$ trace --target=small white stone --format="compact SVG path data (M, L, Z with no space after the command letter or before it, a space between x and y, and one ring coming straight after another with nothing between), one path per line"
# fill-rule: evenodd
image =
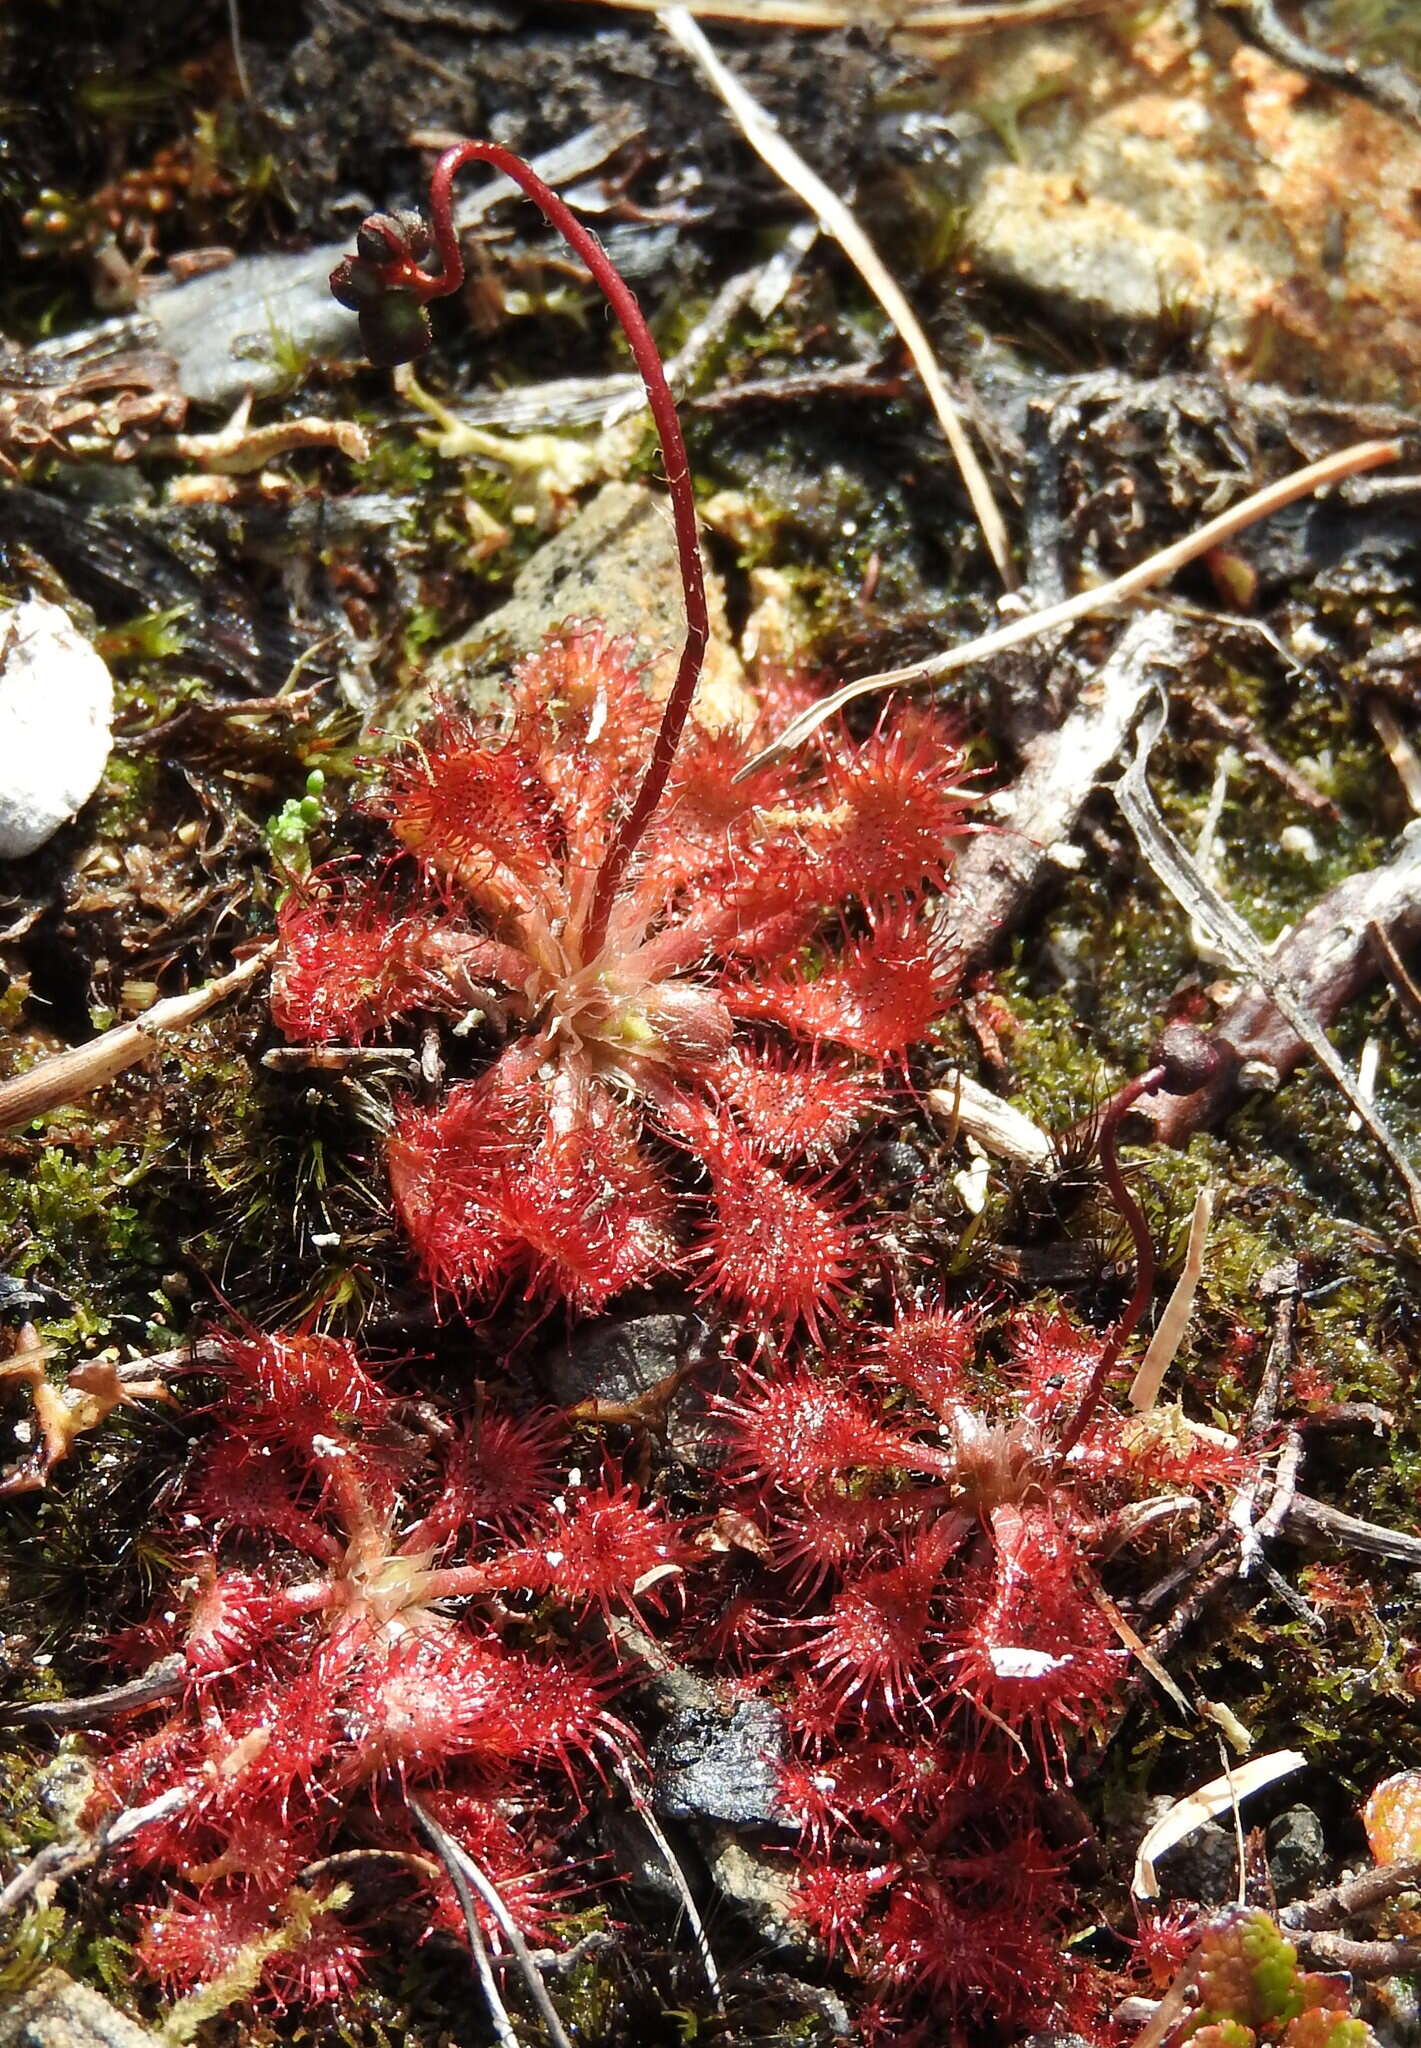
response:
M114 704L112 679L103 660L73 626L63 610L41 599L29 599L0 616L0 858L20 858L40 848L93 794L103 776L111 745Z
M1321 858L1321 850L1314 834L1306 825L1295 824L1284 827L1279 836L1280 850L1289 856L1310 862L1314 862Z
M1003 1646L991 1648L988 1653L993 1672L998 1678L1022 1680L1040 1678L1066 1667L1070 1659L1057 1657L1043 1651L1025 1647Z

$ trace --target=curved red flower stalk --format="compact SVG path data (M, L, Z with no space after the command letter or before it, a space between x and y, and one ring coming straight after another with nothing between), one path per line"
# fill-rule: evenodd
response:
M1098 1146L1103 1178L1132 1236L1136 1259L1136 1282L1126 1309L1110 1334L1076 1413L1061 1437L1058 1459L1067 1458L1094 1419L1109 1376L1149 1304L1155 1278L1155 1251L1147 1219L1124 1178L1117 1151L1118 1135L1127 1114L1142 1097L1164 1086L1177 1093L1189 1093L1203 1085L1216 1068L1222 1054L1205 1034L1181 1019L1166 1027L1154 1049L1151 1067L1121 1090L1108 1105L1099 1125Z
M1168 1068L1162 1063L1150 1068L1116 1095L1101 1118L1098 1135L1098 1149L1103 1178L1131 1234L1136 1256L1136 1281L1128 1305L1107 1338L1075 1414L1062 1435L1058 1449L1058 1459L1065 1461L1093 1420L1109 1376L1149 1304L1153 1288L1156 1262L1153 1241L1145 1214L1126 1183L1118 1158L1117 1141L1122 1120L1135 1103L1166 1080Z
M419 307L460 290L465 273L458 232L452 217L452 182L461 169L474 162L486 163L516 183L583 260L621 325L642 379L663 452L685 603L686 635L675 678L641 783L603 856L583 935L584 952L591 958L601 949L613 903L630 860L663 793L687 719L709 640L709 621L695 503L684 440L660 356L637 301L595 236L526 162L500 145L466 139L443 152L429 184L431 227L441 269L431 274L419 265L407 224L391 216L372 216L363 232L362 255L331 273L335 296L369 311L372 291L405 296Z
M272 1007L278 1029L303 1042L363 1042L414 1015L487 1023L485 1060L434 1104L400 1111L387 1153L396 1212L432 1284L457 1300L485 1299L508 1285L594 1313L627 1289L689 1266L701 1292L747 1309L759 1330L810 1327L832 1312L866 1260L866 1234L836 1167L859 1126L883 1101L883 1080L946 1005L950 979L921 908L926 890L942 883L961 819L956 745L943 721L913 708L857 744L832 734L811 752L744 785L734 780L749 741L691 726L596 954L585 950L587 902L658 719L628 644L587 625L562 629L512 675L499 717L443 717L391 762L370 804L407 858L369 879L335 868L285 899Z

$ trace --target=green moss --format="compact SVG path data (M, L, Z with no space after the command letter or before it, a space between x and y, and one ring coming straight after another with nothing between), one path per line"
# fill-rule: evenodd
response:
M62 1346L121 1333L154 1350L173 1337L156 1298L155 1279L165 1254L156 1207L156 1188L150 1184L156 1156L152 1148L66 1142L52 1122L45 1143L21 1171L0 1176L0 1265L14 1274L38 1280L74 1301L72 1312L42 1318L42 1335Z
M1412 0L1327 0L1325 14L1338 39L1345 39L1346 46L1374 60L1390 58L1421 71L1421 30Z
M413 430L387 426L372 433L371 450L367 458L350 464L351 476L359 489L418 500L434 480L437 464L434 453ZM416 516L416 505L411 505L411 518Z
M595 1950L558 1977L555 1989L559 2014L573 2039L593 2043L606 2040L613 2029L619 2002L615 1973L609 1969L606 1957ZM599 1910L567 1919L560 1930L567 1947L572 1946L585 1935L605 1927L606 1915Z
M120 627L108 628L96 637L97 650L111 663L131 661L150 661L180 655L188 643L189 635L180 628L190 614L190 606L184 603L145 614Z
M111 1930L97 1931L42 1889L0 1927L0 1999L24 1988L42 1969L56 1965L85 1976L128 2007L134 1959L128 1945ZM0 1748L0 1855L8 1877L55 1842L72 1840L80 1830L80 1812L91 1779L82 1744L76 1737L65 1737L55 1757L36 1769L34 1754L21 1748ZM61 1690L51 1683L47 1697Z

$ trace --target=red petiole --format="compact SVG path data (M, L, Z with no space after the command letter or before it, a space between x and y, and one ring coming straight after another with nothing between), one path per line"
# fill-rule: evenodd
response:
M1155 1253L1147 1218L1126 1182L1118 1159L1117 1138L1125 1115L1141 1097L1163 1084L1171 1069L1159 1063L1134 1080L1113 1099L1101 1120L1098 1142L1102 1173L1113 1200L1129 1228L1136 1255L1136 1283L1125 1311L1108 1336L1083 1397L1057 1448L1058 1463L1066 1458L1094 1419L1110 1374L1149 1304L1155 1277Z

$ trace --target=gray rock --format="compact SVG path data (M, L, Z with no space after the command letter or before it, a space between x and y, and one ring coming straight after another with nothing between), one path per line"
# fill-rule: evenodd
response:
M1233 1831L1212 1820L1194 1830L1182 1843L1161 1855L1156 1869L1164 1895L1168 1898L1186 1900L1208 1906L1229 1904L1234 1898L1237 1885L1237 1845Z
M331 298L328 275L345 250L331 244L298 254L256 254L153 295L144 308L163 349L176 360L179 387L191 400L212 405L234 404L246 391L264 397L290 382L294 364L307 356L326 355L356 360L362 355L355 316Z
M772 1705L758 1699L738 1701L728 1717L714 1711L680 1711L659 1734L652 1749L653 1801L661 1816L678 1820L708 1820L733 1826L774 1826L786 1823L780 1795L780 1769L787 1754L783 1718Z
M572 620L598 620L614 635L630 637L648 663L647 685L654 697L668 692L685 633L683 600L669 510L663 498L642 485L611 481L529 560L515 578L511 597L464 636L442 650L425 666L419 687L391 707L388 722L392 730L408 730L427 720L435 694L479 713L500 705L509 665L537 649L550 629ZM715 578L707 576L712 635L697 696L698 715L712 725L747 719L754 711L725 621L723 595Z
M112 679L103 660L76 630L61 607L31 598L0 616L0 858L20 858L37 850L85 804L102 779L111 747L114 700Z
M1276 1817L1267 1830L1270 1869L1279 1899L1285 1902L1304 1896L1322 1885L1330 1875L1333 1860L1328 1853L1321 1821L1310 1808L1299 1804Z
M581 1328L547 1360L545 1368L551 1393L566 1408L594 1402L613 1408L634 1404L701 1357L706 1340L706 1324L690 1310L664 1311L606 1319ZM723 1431L709 1409L706 1375L694 1372L666 1390L666 1402L642 1410L648 1424L657 1431L669 1456L682 1464L698 1467L719 1457Z
M0 2048L154 2048L159 2038L121 2013L97 1992L72 1980L59 1968L49 1968L21 1991L10 1993L0 2013Z
M84 1835L83 1816L94 1797L98 1786L93 1764L82 1752L66 1743L59 1752L39 1773L36 1781L39 1803L61 1838L72 1836L77 1838Z
M1420 385L1421 282L1414 217L1405 202L1364 204L1361 194L1409 194L1421 187L1421 135L1412 127L1346 93L1313 90L1306 80L1238 42L1209 11L1171 0L1141 35L1121 38L1091 22L1047 27L966 48L951 66L944 90L957 105L995 110L998 144L961 153L956 166L967 248L981 273L1049 302L1054 318L1074 318L1084 328L1190 321L1217 364L1305 388L1320 382L1334 397L1415 399Z
M601 1831L604 1848L618 1874L617 1883L672 1910L680 1909L682 1896L660 1850L635 1812L611 1807L604 1809L601 1818Z
M794 1903L796 1866L788 1859L774 1859L749 1845L730 1828L712 1826L703 1831L702 1844L710 1874L719 1892L747 1918L761 1939L774 1948L805 1956L816 1946Z

